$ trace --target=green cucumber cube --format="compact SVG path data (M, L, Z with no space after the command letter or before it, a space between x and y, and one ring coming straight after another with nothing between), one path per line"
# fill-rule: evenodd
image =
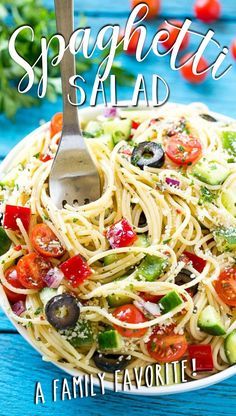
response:
M160 305L162 315L163 314L165 314L169 312L178 306L183 303L183 301L179 295L175 290L173 290L167 294L160 300L158 304Z
M112 330L105 331L98 334L98 340L99 348L101 351L108 350L118 350L122 348L122 338L119 333L115 330L111 329Z

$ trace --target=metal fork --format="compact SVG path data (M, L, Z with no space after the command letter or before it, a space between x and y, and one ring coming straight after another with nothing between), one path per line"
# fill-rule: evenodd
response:
M70 205L83 205L92 201L97 200L100 196L100 178L96 167L93 161L81 132L79 124L77 107L70 104L68 96L72 102L76 103L76 93L75 88L71 87L69 83L69 78L75 75L75 57L70 52L68 47L60 64L63 100L63 126L62 135L49 178L49 185L50 195L54 203L59 209L65 206L66 202ZM63 36L67 45L74 28L74 13L73 0L55 0L55 7L57 28L57 32Z

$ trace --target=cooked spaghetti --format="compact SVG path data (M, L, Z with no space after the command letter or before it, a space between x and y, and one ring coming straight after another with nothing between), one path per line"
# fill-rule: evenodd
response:
M102 190L100 199L82 206L64 205L60 210L55 207L49 195L48 179L61 132L59 115L19 153L2 179L0 195L3 220L0 237L1 241L0 276L5 293L2 297L11 317L26 328L32 341L41 351L45 360L63 363L64 368L77 369L91 374L106 370L108 380L115 369L140 367L152 363L166 363L188 357L197 359L197 378L223 370L236 362L236 268L235 264L236 242L236 123L214 119L203 105L176 106L170 105L157 110L107 111L91 121L83 123L84 135L100 174ZM191 365L186 371L191 378ZM207 354L207 363L201 357Z

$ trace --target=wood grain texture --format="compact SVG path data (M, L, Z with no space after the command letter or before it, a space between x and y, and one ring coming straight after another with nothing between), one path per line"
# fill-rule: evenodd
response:
M97 397L80 399L64 402L51 403L51 384L53 379L57 378L61 380L66 375L50 363L42 361L40 356L18 335L12 325L0 310L0 349L1 359L0 392L0 416L60 416L72 415L91 416L129 416L142 416L147 414L151 416L204 416L235 416L236 392L236 377L201 391L165 397L149 397L127 396L107 391L105 396L101 396L97 391ZM121 59L122 64L136 74L145 73L148 89L151 87L151 73L160 74L168 82L171 91L170 100L185 103L196 101L203 101L212 109L236 118L235 94L236 76L236 69L235 65L227 76L216 82L210 79L201 86L193 86L184 82L178 72L174 72L169 69L169 58L158 59L151 57L143 64L137 64L132 57L125 57ZM41 107L21 111L16 115L15 125L0 115L0 159L4 157L19 140L38 126L41 120L49 120L54 113L61 110L61 99L53 104L44 100ZM77 12L84 13L87 17L87 24L91 26L95 35L98 28L108 23L120 23L123 27L129 10L129 0L122 0L111 3L110 0L87 0L82 2L75 2ZM227 47L236 35L236 0L222 0L223 8L223 19L212 26L216 31L216 38ZM150 23L148 27L149 40L164 17L192 17L193 0L162 0L161 17ZM46 404L34 406L34 389L36 381L40 381L45 392ZM131 88L123 88L120 92L119 99L131 99ZM194 21L193 28L202 32L206 31L207 27L199 22ZM89 75L88 81L87 94L91 93L93 74ZM213 58L215 52L211 47L206 55L209 60ZM197 44L196 39L192 38L189 50L193 50ZM53 0L44 0L49 7L53 6Z

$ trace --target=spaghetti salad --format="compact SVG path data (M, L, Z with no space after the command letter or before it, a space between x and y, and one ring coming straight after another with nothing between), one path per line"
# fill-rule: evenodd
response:
M0 275L10 316L25 327L32 341L41 351L45 359L55 362L63 362L65 367L91 373L106 372L106 378L111 380L114 370L131 369L151 363L167 363L185 358L196 360L197 379L222 370L236 363L236 268L235 261L236 239L236 124L223 122L214 118L205 107L196 105L182 106L169 105L157 110L116 111L107 109L94 120L87 121L82 127L90 150L100 173L103 189L100 199L83 206L65 206L58 210L51 201L48 188L48 178L61 133L62 115L58 114L52 119L50 127L44 134L35 137L30 146L20 152L0 182L0 197L3 220L0 230ZM186 375L193 378L190 363Z

